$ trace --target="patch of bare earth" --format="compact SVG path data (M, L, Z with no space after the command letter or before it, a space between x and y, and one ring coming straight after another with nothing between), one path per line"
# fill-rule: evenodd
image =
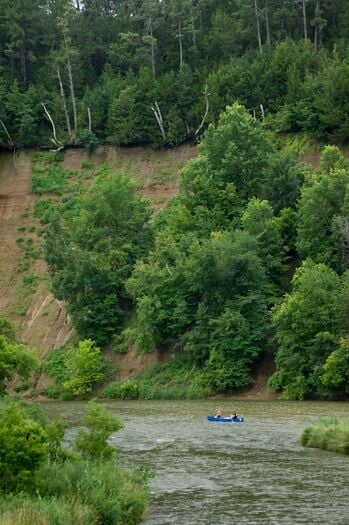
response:
M22 152L17 157L14 164L12 154L1 154L0 161L0 240L1 244L0 257L0 314L10 318L15 324L18 336L24 343L37 348L43 356L49 349L61 346L73 335L73 328L63 304L54 298L48 287L47 279L41 279L47 274L45 263L41 260L26 261L26 271L21 271L20 264L23 259L23 251L18 242L21 235L19 229L28 228L32 221L30 210L35 198L30 192L32 172L31 152ZM29 274L37 279L35 287L23 286L25 276Z
M43 357L48 350L65 345L75 334L71 321L66 311L64 303L55 299L50 291L46 263L41 259L23 259L23 249L20 244L20 240L31 238L35 244L40 241L35 232L28 234L35 222L32 216L32 210L36 197L31 192L32 164L32 152L22 152L14 159L11 154L2 153L0 157L0 315L5 315L15 324L18 337L25 343L38 349ZM116 148L108 146L100 146L91 158L83 149L68 149L64 154L63 167L80 170L83 161L89 160L97 167L105 162L114 170L128 174L136 180L138 191L150 199L156 210L163 208L169 199L178 193L179 172L186 162L197 155L196 147L186 145L175 149L167 149L155 151L147 148ZM34 286L25 286L24 283L29 274L36 279ZM135 357L135 363L148 361L149 357L139 359ZM25 261L25 270L21 265ZM143 365L135 365L142 369Z

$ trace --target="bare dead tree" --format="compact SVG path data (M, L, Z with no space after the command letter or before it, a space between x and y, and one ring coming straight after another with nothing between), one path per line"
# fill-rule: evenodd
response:
M154 114L158 124L163 140L166 141L166 134L164 128L162 115L157 101L155 101L154 106L151 106L151 108Z
M90 107L87 108L88 118L88 128L91 133L92 131L92 121Z
M54 122L44 103L42 103L42 105L44 109L46 115L51 124L53 133L53 138L51 138L51 142L57 147L56 151L60 151L64 147L62 143L58 139L56 134L56 130Z
M257 39L259 48L260 54L263 54L263 50L262 43L260 28L259 20L258 5L257 0L254 0L254 6L256 22L257 35Z
M199 134L202 128L203 127L207 117L209 109L209 99L210 93L208 93L208 87L206 83L204 92L205 104L205 112L202 119L200 124L198 128L197 128L195 132L195 136L196 138Z
M13 160L14 172L16 172L16 150L15 143L14 143L10 134L2 119L0 119L0 123L4 130L6 134L10 148L12 148L13 154Z
M63 30L63 34L66 53L66 64L68 75L70 90L71 100L73 111L74 128L74 132L72 135L73 141L71 141L75 144L78 132L77 117L77 109L73 77L72 66L70 58L70 53L66 36L65 30Z
M263 104L260 104L260 108L263 121L265 118L265 113Z
M269 20L268 1L269 0L266 0L265 5L265 15L266 33L267 45L270 46L271 46L270 26Z
M69 139L70 145L73 141L72 132L71 127L70 118L68 113L65 94L64 90L61 76L60 72L60 68L58 66L57 71L57 75L59 83L61 96L62 100L62 103L65 116L67 128Z
M15 146L10 134L9 133L7 128L4 123L2 119L0 119L0 123L2 126L6 134L8 141L8 143L11 148L14 148Z
M314 35L314 47L316 51L317 51L319 43L320 34L320 30L321 30L319 22L320 12L320 0L316 0L315 9L315 16Z
M180 60L179 69L181 70L183 66L183 46L182 39L183 37L181 25L181 18L179 14L178 19L178 34L176 35L178 39L179 43L179 56Z
M155 44L155 40L153 34L153 27L152 18L153 17L149 16L147 32L148 32L150 39L151 64L153 77L155 80L156 76L156 71Z
M306 0L302 0L302 6L303 22L304 34L304 38L306 41L308 37L307 32L307 22L306 5Z

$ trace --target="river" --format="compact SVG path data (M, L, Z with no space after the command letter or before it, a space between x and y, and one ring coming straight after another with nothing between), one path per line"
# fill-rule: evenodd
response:
M349 525L349 457L314 449L304 448L299 444L299 437L305 427L319 416L348 417L349 403L259 401L225 401L114 401L106 403L111 413L120 417L125 427L112 436L112 445L119 450L119 462L122 466L145 465L154 469L155 475L151 486L152 500L148 516L143 525L304 525ZM80 424L85 403L77 402L53 403L43 405L49 416L59 416L68 422L72 430ZM219 405L227 416L234 407L245 419L244 424L227 424L208 422L206 416L213 411Z

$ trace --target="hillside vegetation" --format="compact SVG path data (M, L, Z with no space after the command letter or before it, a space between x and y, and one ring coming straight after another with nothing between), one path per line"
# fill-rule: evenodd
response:
M188 140L197 140L209 123L217 123L221 111L237 100L278 132L303 131L314 137L344 139L348 137L348 100L349 80L348 53L349 20L346 0L202 0L146 0L142 2L119 0L21 0L16 2L0 0L0 144L6 147L48 145L84 144L92 150L98 141L119 145L150 144L155 147L180 144Z
M3 242L0 311L16 323L22 340L45 353L55 348L44 360L43 370L54 384L46 385L34 381L35 392L64 397L85 396L114 378L102 394L112 397L193 397L239 392L252 384L255 369L271 370L267 356L275 355L275 368L267 385L287 399L346 397L349 389L348 352L348 162L336 146L348 139L348 12L345 0L297 0L286 2L279 0L179 0L134 2L94 0L22 0L14 5L8 0L0 0L0 147L15 151L19 147L51 147L53 151L7 157L1 204ZM142 372L151 361L158 363L140 377L127 378L126 372L115 368L134 355L156 355L156 359L143 357ZM315 143L322 152L320 165L313 169L298 160ZM98 149L99 143L126 146L130 149ZM86 154L74 153L68 146L85 146ZM180 149L165 149L185 143Z
M34 155L33 191L40 196L34 205L34 213L42 225L44 233L44 252L51 276L53 292L58 299L64 300L81 340L76 347L50 352L44 370L56 383L45 392L54 396L88 395L95 386L115 376L113 353L124 353L133 349L142 354L156 350L173 356L132 380L113 382L102 393L110 397L200 397L218 393L233 393L251 385L254 365L275 348L276 371L269 380L269 387L288 399L344 396L348 388L347 351L347 273L346 198L349 179L348 162L335 146L325 146L317 171L299 162L295 145L280 148L263 128L243 107L236 104L223 113L217 126L210 126L199 147L199 156L188 162L182 170L179 183L180 191L161 211L154 213L148 200L138 192L134 181L104 164L95 169L86 161L79 175L64 168L60 153ZM63 195L59 200L43 195L48 191ZM108 347L107 362L99 350Z

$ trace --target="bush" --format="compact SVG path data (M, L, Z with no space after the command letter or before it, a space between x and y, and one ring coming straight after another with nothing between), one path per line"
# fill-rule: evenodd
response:
M61 394L61 389L56 385L49 385L49 386L42 388L39 393L40 393L40 395L48 397L50 399L59 399L59 398Z
M66 351L61 349L53 350L48 353L44 366L45 373L50 377L56 380L60 385L69 378L69 374L67 369L65 365Z
M113 524L134 525L140 521L149 503L148 481L150 476L149 471L144 470L122 471L116 467L114 461L95 464L83 461L66 461L63 465L51 464L44 464L36 476L38 491L41 498L48 499L55 497L70 501L75 499L80 505L92 507L98 515L98 523L102 525L115 525ZM89 522L81 520L76 522L83 525Z
M44 172L41 168L33 167L32 188L32 192L35 194L51 193L58 194L62 194L66 188L66 184L68 176L68 172L59 166L55 165L50 165Z
M140 393L139 388L138 382L131 379L120 382L112 382L107 385L102 392L101 396L115 399L137 399Z
M63 384L65 389L73 392L75 396L83 395L92 391L92 388L95 383L102 379L103 375L102 370L101 351L92 340L79 341L79 345L77 349L70 348L67 352L64 360L64 364L69 374L69 378Z
M317 448L349 455L349 421L340 421L334 418L323 418L318 421L318 423L311 427L307 427L303 432L301 438L301 444L304 446Z
M85 129L81 131L80 136L80 140L81 140L85 148L91 156L96 150L99 143L99 141L97 137L94 133L87 129Z
M110 460L115 454L115 449L109 446L107 441L110 437L112 433L118 431L122 426L121 422L118 418L110 416L106 411L103 405L99 405L92 401L90 401L85 412L84 419L84 423L87 429L79 430L76 437L74 446L77 451L81 454L83 458L93 460Z
M48 436L43 427L38 423L30 418L15 404L12 404L0 410L0 448L1 452L0 473L0 488L7 492L32 484L32 474L47 458L49 453Z

